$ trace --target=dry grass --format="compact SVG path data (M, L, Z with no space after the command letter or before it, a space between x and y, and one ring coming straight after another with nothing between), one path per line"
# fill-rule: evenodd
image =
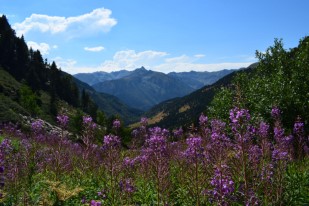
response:
M185 105L180 108L179 109L179 113L185 112L186 111L190 109L191 108L190 105Z
M158 113L154 116L150 118L148 118L148 124L151 125L152 125L159 122L166 116L168 115L166 114L162 111ZM140 123L139 122L129 125L130 128L136 128L140 126Z

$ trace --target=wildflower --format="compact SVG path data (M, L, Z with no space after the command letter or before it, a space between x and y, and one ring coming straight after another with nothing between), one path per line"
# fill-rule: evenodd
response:
M281 112L279 108L277 107L273 107L271 111L271 116L275 119L279 119L281 115Z
M174 133L174 136L178 139L182 137L183 133L183 129L181 127L178 129L174 130L173 135Z
M146 117L142 117L140 122L142 126L147 126L148 124L148 119Z
M84 127L88 129L92 129L96 128L96 125L93 121L92 117L88 116L83 116L83 123Z
M259 126L258 131L257 131L260 136L264 139L266 139L268 135L269 129L269 125L264 122L261 122Z
M208 119L208 117L203 114L201 114L199 118L199 124L201 125L205 125L207 123Z
M91 200L90 202L90 206L101 206L101 202L98 202L94 200Z
M118 130L121 126L121 122L117 119L116 118L113 122L113 128Z
M112 147L116 147L120 146L120 141L119 137L111 134L109 135L104 136L103 142L103 146L106 147L110 148Z
M220 167L216 167L214 175L210 183L213 187L213 189L208 191L210 192L209 193L212 197L214 201L218 202L225 203L225 199L229 198L234 191L234 182L231 177L227 172L228 167L226 166L228 165L220 165Z
M200 137L192 137L187 139L186 142L188 146L184 153L184 156L190 161L194 161L194 162L204 157L203 150L204 152L204 148L202 146L202 138Z
M44 120L39 119L35 121L31 124L31 128L33 132L40 132L42 130L44 122L42 121Z
M57 121L59 125L63 128L66 128L68 124L69 120L69 117L65 115L62 114L57 116Z

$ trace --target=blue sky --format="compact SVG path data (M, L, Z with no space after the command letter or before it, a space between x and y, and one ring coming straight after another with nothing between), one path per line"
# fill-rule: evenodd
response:
M123 69L132 70L139 67L144 66L148 69L164 72L179 71L211 71L244 67L256 61L255 50L264 51L273 44L275 38L282 38L286 49L297 46L300 39L309 34L308 24L309 20L309 0L261 0L257 1L239 0L148 0L43 0L0 0L0 14L5 14L18 35L23 34L29 47L40 50L43 55L49 62L55 61L62 70L73 74L81 72L108 71L114 71Z

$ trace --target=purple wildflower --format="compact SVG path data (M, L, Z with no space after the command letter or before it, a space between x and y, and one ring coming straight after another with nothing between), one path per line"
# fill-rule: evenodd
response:
M96 127L96 125L93 121L92 117L88 116L83 116L83 124L86 129L95 129Z
M111 134L109 135L104 136L103 142L103 146L106 147L110 148L112 147L116 147L120 146L120 138L117 136Z
M107 196L106 192L107 194L106 190L102 189L102 190L97 193L97 194L100 198L105 199L107 198Z
M304 123L299 121L297 121L294 123L294 126L293 130L295 134L299 135L303 135L304 133Z
M41 131L43 128L44 123L43 120L39 119L35 121L31 124L31 128L33 132L37 132L37 133Z
M147 126L148 124L148 119L146 117L142 117L140 122L142 126Z
M183 129L180 127L180 128L173 131L174 136L176 139L180 139L182 137L183 133Z
M261 122L258 129L258 133L261 138L262 136L262 139L266 139L268 136L269 129L269 125L264 122Z
M208 120L208 117L203 114L201 114L199 118L199 123L201 126L206 124Z
M68 124L69 120L69 117L65 115L62 114L57 116L57 121L61 128L66 128Z
M113 121L113 128L117 130L121 127L121 123L120 120L116 119Z
M279 119L281 115L281 112L279 108L277 107L273 107L271 111L271 116L275 119Z
M240 121L244 121L246 122L250 120L251 118L248 110L244 109L241 109L236 107L231 110L230 111L230 118L231 122L235 124L240 123Z
M151 135L149 139L146 140L147 148L145 151L152 153L157 153L155 154L164 153L166 150L167 142L165 136L163 135L158 134L154 133L156 134Z
M90 202L90 206L101 206L101 202L98 202L94 200L91 200Z
M272 153L272 159L275 161L283 160L287 160L289 159L289 155L287 151L285 149L278 147L274 149Z
M221 165L220 167L216 167L214 175L210 183L213 187L213 189L209 191L210 195L213 197L214 201L222 203L226 202L224 200L230 196L234 191L234 183L231 177L227 172L228 167L225 165Z
M188 159L186 160L191 161L195 162L204 157L204 149L202 145L202 138L200 137L191 137L193 138L188 138L186 141L188 147L187 148L184 153L184 156Z

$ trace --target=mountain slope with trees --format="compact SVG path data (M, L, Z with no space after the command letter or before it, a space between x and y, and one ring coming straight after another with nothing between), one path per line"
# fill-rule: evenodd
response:
M39 50L28 49L23 36L18 38L11 27L5 15L0 18L0 88L1 98L0 113L7 114L0 121L11 121L16 122L20 120L19 114L22 114L42 118L49 121L54 121L56 116L59 112L59 101L64 101L69 105L89 114L95 119L99 108L105 112L110 116L117 115L120 117L124 116L124 121L128 122L137 117L139 111L128 107L121 102L116 98L110 95L96 93L91 87L80 82L72 76L63 72L57 67L56 62L48 63L46 59L44 60Z
M107 81L93 85L93 88L100 92L108 93L114 95L131 107L138 108L144 111L157 104L165 100L176 97L180 97L185 95L193 91L193 89L182 82L167 75L163 73L147 70L143 67L136 70L129 75L123 78L111 81Z
M145 115L150 119L150 123L161 127L170 128L175 128L181 126L187 127L192 123L197 121L199 116L205 111L213 99L216 92L222 87L230 85L234 76L240 72L248 72L255 68L257 64L251 64L248 68L239 70L229 74L225 76L213 84L206 86L191 93L181 98L170 99L155 106L146 112Z

